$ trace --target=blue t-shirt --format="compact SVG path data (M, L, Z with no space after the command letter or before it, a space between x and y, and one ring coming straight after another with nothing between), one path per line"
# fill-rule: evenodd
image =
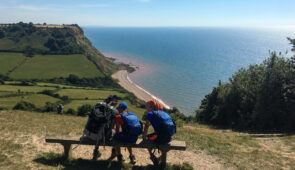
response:
M147 118L146 119L150 121L154 129L155 133L158 133L159 125L159 121L157 117L153 112L149 112L147 115Z

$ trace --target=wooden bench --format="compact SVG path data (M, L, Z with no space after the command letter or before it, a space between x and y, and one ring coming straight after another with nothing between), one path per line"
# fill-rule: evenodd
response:
M164 145L158 145L153 143L147 142L145 142L139 139L136 144L126 144L115 142L106 143L104 144L100 143L97 145L102 146L118 146L122 147L143 148L147 148L149 147L160 150L162 154L161 161L162 166L166 166L166 164L167 152L171 150L186 150L186 143L183 141L178 141L174 140L169 143L170 144ZM72 155L72 144L89 145L96 145L96 141L89 140L80 142L80 136L74 136L76 137L70 136L47 136L45 140L48 143L60 143L64 148L64 156L66 159L70 159Z

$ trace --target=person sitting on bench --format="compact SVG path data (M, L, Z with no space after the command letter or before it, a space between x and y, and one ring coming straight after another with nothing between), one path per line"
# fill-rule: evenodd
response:
M114 126L115 118L118 113L118 112L115 107L117 106L118 102L118 97L115 95L111 95L104 101L106 102L98 102L93 108L89 116L87 123L83 132L82 142L84 140L90 139L96 141L96 144L93 153L93 160L94 160L98 159L101 155L100 151L99 153L99 148L98 143L101 142L105 143L110 141L112 137L112 127Z
M127 111L128 106L126 102L121 102L117 108L120 114L119 113L116 117L115 123L116 121L116 126L115 130L116 132L113 138L114 141L122 143L129 143L133 144L137 142L138 137L142 132L142 125L138 118L136 114ZM118 161L124 161L124 159L121 153L121 150L119 146L115 146L112 151L112 156L108 159L110 160L114 159L117 156ZM130 155L129 157L130 159L130 163L135 164L136 160L131 147L127 147L128 150ZM121 126L122 130L123 131L119 131Z
M146 112L148 113L146 119L145 128L144 126L143 140L148 141L154 142L159 145L162 144L168 144L171 140L172 135L176 133L176 128L175 124L172 119L167 113L163 111L163 106L155 100L153 99L152 99L146 102ZM150 154L150 158L154 164L154 165L158 165L159 163L158 158L153 154L152 149L153 148L148 148L149 154ZM154 129L154 133L147 135L148 131L150 125L152 125Z

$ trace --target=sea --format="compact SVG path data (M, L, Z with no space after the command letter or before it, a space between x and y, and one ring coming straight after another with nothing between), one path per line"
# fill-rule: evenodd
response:
M289 57L293 55L291 51L291 46L286 37L291 37L295 38L295 30L288 29L236 28L208 28L204 27L184 28L180 27L158 28L98 27L84 27L84 33L90 40L94 46L106 56L116 58L123 62L136 66L139 69L129 75L130 80L162 100L170 106L174 106L187 115L194 115L196 110L200 105L206 94L210 93L215 85L217 87L219 79L223 83L228 82L230 77L240 68L246 68L250 65L261 63L269 57L269 53L273 51L281 52L284 57Z

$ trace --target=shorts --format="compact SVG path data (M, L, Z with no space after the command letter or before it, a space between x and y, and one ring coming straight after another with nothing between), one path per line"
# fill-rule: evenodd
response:
M147 136L149 141L152 141L158 144L168 144L171 140L172 139L171 136L166 136L168 135L162 136L157 135L159 134L153 133L151 134L150 134Z
M122 132L117 132L119 133L116 133L113 139L116 141L123 143L136 143L136 142L138 138L138 136L132 136L128 135L128 136L123 134Z

